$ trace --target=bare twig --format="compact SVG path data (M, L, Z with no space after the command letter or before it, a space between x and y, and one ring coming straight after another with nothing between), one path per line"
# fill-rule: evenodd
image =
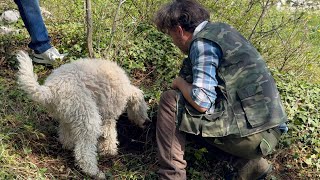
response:
M245 9L245 13L248 13L252 8L255 3L254 0L250 0L249 4L246 10Z
M255 30L257 26L262 19L264 15L266 10L267 10L269 3L270 0L267 0L266 4L264 5L261 13L260 16L252 30L250 36L249 34L248 40L250 40L252 36L255 32Z
M109 54L109 49L110 49L113 43L114 35L116 31L116 25L119 13L121 6L126 0L119 0L118 8L117 9L113 20L111 32L111 36L109 45L107 51Z
M92 26L93 26L91 10L91 0L86 0L86 16L87 32L86 30L87 34L87 46L89 54L89 57L93 58L94 57L93 42L92 37L93 31Z

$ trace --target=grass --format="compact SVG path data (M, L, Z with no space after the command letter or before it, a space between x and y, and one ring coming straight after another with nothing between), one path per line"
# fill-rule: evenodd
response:
M80 172L79 168L74 165L74 160L71 151L63 150L57 139L57 121L51 118L49 114L40 106L34 103L28 98L24 92L17 87L15 76L16 70L16 65L11 54L4 53L0 55L6 59L5 64L1 64L0 95L1 102L0 117L0 162L2 165L0 169L0 179L87 179L90 178ZM118 128L120 143L120 155L113 157L99 157L99 166L106 174L111 179L155 179L157 167L156 151L153 125L144 131L130 125L123 115L118 124ZM226 163L210 159L205 157L205 153L199 157L199 152L202 147L193 143L190 141L186 155L189 164L187 170L189 179L223 179L223 174L227 171L228 167ZM291 148L281 146L276 154L267 157L274 164L275 168L274 178L281 179L303 179L304 176L319 177L306 169L301 170L299 159L293 152ZM42 69L47 73L39 74L41 79L45 77L51 70L40 65L35 65L35 69ZM20 44L8 44L10 49L19 49L25 46L25 42Z

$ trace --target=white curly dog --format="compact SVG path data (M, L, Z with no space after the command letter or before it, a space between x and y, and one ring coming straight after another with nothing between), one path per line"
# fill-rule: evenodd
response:
M105 174L97 167L97 149L101 155L116 155L118 142L116 127L116 122L120 115L127 109L128 118L139 126L143 128L146 122L150 121L147 114L147 106L144 100L143 92L136 87L132 85L124 70L119 67L115 62L101 59L80 59L71 63L65 64L54 70L52 74L48 76L44 84L40 85L37 81L37 77L33 72L33 66L32 61L26 52L21 51L16 55L19 62L18 82L22 89L28 93L34 101L39 102L47 108L59 122L59 140L65 149L73 150L76 162L84 172L91 176L101 179L105 179Z

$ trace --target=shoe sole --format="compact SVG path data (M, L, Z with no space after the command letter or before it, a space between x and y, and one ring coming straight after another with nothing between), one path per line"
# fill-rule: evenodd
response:
M35 56L34 57L32 60L37 63L42 64L52 65L53 63L53 62L45 60L41 58L39 58Z

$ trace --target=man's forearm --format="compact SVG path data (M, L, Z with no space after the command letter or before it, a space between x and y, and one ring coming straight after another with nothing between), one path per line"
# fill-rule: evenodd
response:
M188 83L185 81L184 80L182 87L179 88L179 89L182 93L184 97L194 108L200 112L202 112L202 113L208 110L206 109L208 108L204 108L195 103L191 96L192 89L192 85Z

